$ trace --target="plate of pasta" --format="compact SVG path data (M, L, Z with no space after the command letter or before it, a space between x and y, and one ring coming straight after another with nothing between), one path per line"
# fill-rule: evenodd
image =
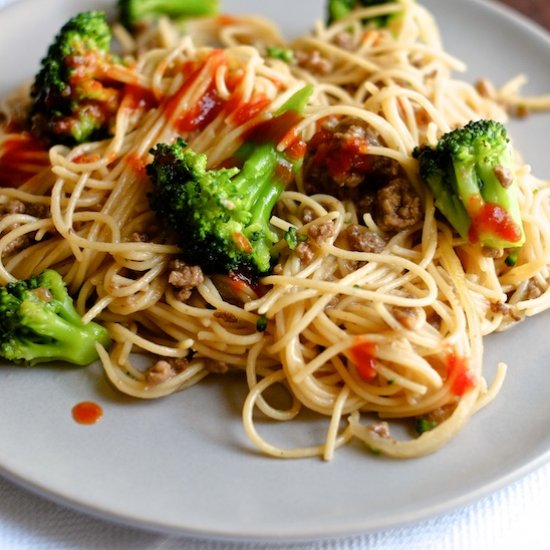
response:
M138 2L56 0L44 14L37 0L21 0L0 12L0 45L17 56L2 58L0 168L0 377L0 471L9 478L58 502L114 521L174 533L215 538L292 540L353 534L416 521L466 503L512 481L548 459L550 450L546 331L550 299L550 163L544 140L550 117L549 37L506 9L478 0L408 0L356 2L309 0L259 4L244 0L180 2L188 11L143 12Z

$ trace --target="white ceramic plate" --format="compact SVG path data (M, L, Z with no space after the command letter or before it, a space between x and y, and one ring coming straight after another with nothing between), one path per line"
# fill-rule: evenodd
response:
M513 480L548 459L550 450L550 394L548 314L528 321L508 333L487 338L486 363L490 373L499 359L509 362L509 377L498 400L477 415L458 437L439 453L422 459L400 462L374 457L355 446L340 450L330 464L319 460L283 461L260 456L246 440L239 417L245 389L237 380L215 379L186 392L153 402L141 402L116 394L96 367L63 371L53 367L28 369L5 366L0 370L0 472L44 496L95 515L129 524L176 533L215 538L292 540L359 533L418 520L461 506ZM499 85L520 71L532 76L530 92L550 91L549 55L550 42L544 34L507 11L476 0L426 0L426 4L438 17L448 49L469 63L468 79L489 74ZM23 0L0 13L1 93L34 74L42 53L63 21L80 9L111 6L106 0ZM297 33L323 14L323 0L283 0L261 3L250 0L224 0L225 11L253 9L276 18L289 33ZM550 177L550 155L546 152L549 116L541 115L512 125L516 140L537 173ZM82 400L94 400L104 407L104 418L96 425L84 428L71 419L71 406ZM322 438L325 425L312 420L308 427L312 437ZM285 435L289 444L299 443L300 432L291 427Z

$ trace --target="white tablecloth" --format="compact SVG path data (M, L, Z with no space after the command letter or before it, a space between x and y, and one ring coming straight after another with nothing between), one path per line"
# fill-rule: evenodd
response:
M174 549L197 550L243 549L314 550L369 550L463 549L474 550L511 549L534 550L550 548L550 465L545 465L522 479L474 503L433 519L402 527L343 539L294 543L245 543L178 538L113 524L65 508L33 494L0 477L0 550L57 550L70 549L89 550L114 548L144 550L170 550ZM0 7L9 2L15 0L0 0Z
M0 478L0 550L59 550L70 549L87 550L120 549L151 550L215 550L236 549L263 550L436 550L512 550L547 550L550 546L550 464L531 473L524 478L472 504L442 516L411 525L360 536L335 540L285 544L266 544L213 541L178 538L138 530L101 521L62 507L34 495Z

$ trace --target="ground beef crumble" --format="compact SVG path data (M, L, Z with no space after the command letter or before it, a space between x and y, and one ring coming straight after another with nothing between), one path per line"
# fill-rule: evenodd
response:
M190 266L181 260L176 259L171 261L168 267L168 281L174 288L178 289L178 298L182 301L188 300L192 293L193 289L203 283L204 279L204 275L201 268L198 266Z
M421 200L398 162L391 158L370 153L371 146L384 146L380 136L363 120L346 116L342 120L328 119L309 141L304 160L304 189L307 194L326 193L339 199L353 201L361 218L367 213L372 215L373 219L384 232L393 233L412 227L421 221L423 216Z

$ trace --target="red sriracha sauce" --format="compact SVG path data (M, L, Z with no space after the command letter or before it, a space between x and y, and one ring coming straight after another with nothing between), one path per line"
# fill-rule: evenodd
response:
M120 106L131 111L136 111L141 109L148 110L158 106L158 102L151 90L142 87L138 85L131 84L127 84L123 91L123 98Z
M232 236L234 242L237 247L241 250L246 253L252 253L252 246L249 240L243 233L239 232L235 232Z
M237 96L229 101L226 107L226 112L231 113L230 118L235 125L240 126L252 119L265 109L269 105L270 101L264 94L258 94L252 97L251 100L247 102L243 102L241 98Z
M212 122L222 110L224 102L220 97L213 82L212 82L206 92L201 96L196 105L189 109L186 113L179 117L175 125L177 130L181 133L191 132L198 129L202 129Z
M48 148L44 143L33 137L30 133L24 132L7 138L0 146L0 187L18 187L24 183L31 177L49 164Z
M373 379L376 375L375 356L376 348L376 344L372 342L361 340L359 340L348 350L352 360L356 364L357 371L362 380L369 381Z
M468 391L474 388L476 384L475 375L469 368L467 359L454 353L453 353L448 355L446 359L447 377L451 382L450 388L452 393L458 397L462 396Z
M166 100L164 110L166 118L171 121L178 132L183 133L199 130L207 126L222 110L224 102L220 97L215 86L214 77L218 68L227 62L223 50L215 50L202 62L190 62L183 66L185 81L177 92ZM207 89L196 104L184 111L174 120L174 113L177 112L186 94L202 73L207 63L209 63L210 82Z
M139 175L146 175L146 162L144 158L135 153L130 153L126 158L128 165L131 166L134 172Z
M72 414L73 418L78 424L87 425L92 425L97 423L103 416L103 410L101 406L94 402L90 401L84 401L75 405L72 409Z
M505 209L498 205L491 203L481 203L480 199L476 200L472 198L469 205L469 213L472 221L468 236L471 243L478 243L481 234L487 233L494 235L500 239L512 243L519 242L522 237L522 230Z
M309 142L308 148L315 152L313 163L320 166L325 166L328 173L333 181L341 181L347 174L352 173L365 176L372 170L373 162L373 157L368 154L369 145L365 139L357 136L348 136L344 139L340 139L336 141L332 139L332 133L325 129L319 129Z

